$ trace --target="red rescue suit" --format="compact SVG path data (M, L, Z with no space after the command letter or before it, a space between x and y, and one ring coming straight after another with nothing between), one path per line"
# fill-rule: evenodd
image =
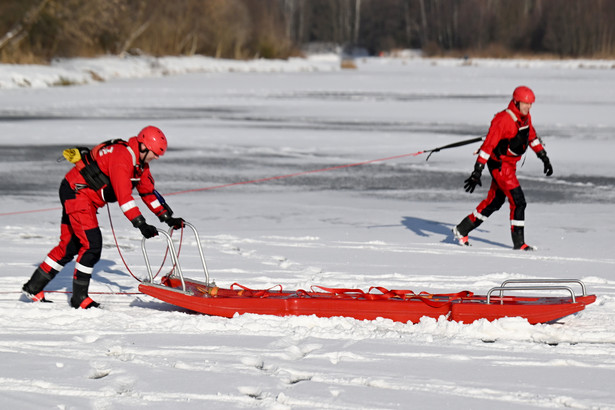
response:
M484 142L479 150L477 162L488 166L492 181L487 197L478 205L476 209L468 218L477 226L502 206L507 198L510 206L511 229L524 226L526 201L522 190L516 176L516 168L517 164L529 145L536 154L544 150L532 124L531 115L522 116L514 101L510 101L507 109L495 115Z
M77 255L74 278L88 281L94 266L100 259L102 248L102 237L97 218L97 210L109 202L117 202L127 218L132 221L142 215L132 195L133 188L135 188L148 208L159 217L165 213L166 209L160 202L154 192L154 181L148 164L141 164L139 158L139 144L136 137L132 137L127 142L119 140L98 145L90 151L91 157L102 173L108 184L97 190L90 188L78 167L73 167L66 175L60 186L60 199L63 206L60 243L50 251L40 268L53 276Z

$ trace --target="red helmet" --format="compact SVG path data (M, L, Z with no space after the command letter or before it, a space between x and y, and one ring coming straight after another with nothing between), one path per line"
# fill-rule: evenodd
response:
M143 144L149 150L155 153L156 155L161 156L166 152L167 146L167 140L163 132L159 128L152 126L147 126L140 131L137 137L137 141Z
M529 88L525 86L519 86L514 90L513 95L513 100L517 102L520 102L532 104L535 102L535 96L532 90Z

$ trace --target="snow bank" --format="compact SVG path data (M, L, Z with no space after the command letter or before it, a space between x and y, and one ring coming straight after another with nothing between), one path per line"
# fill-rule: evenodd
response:
M159 77L169 75L199 72L297 72L330 71L339 70L340 64L340 58L334 54L304 58L291 58L287 60L268 60L262 59L245 61L221 59L201 56L181 57L170 57L132 56L123 57L109 56L94 58L60 59L54 60L49 66L39 65L12 65L0 64L0 88L21 88L25 87L40 88L62 85L85 84L101 81L123 78Z
M341 57L334 53L312 55L305 58L291 58L287 60L271 60L261 59L244 61L212 58L203 56L173 57L129 56L125 57L109 56L94 58L60 59L54 60L49 66L39 65L20 65L0 64L0 88L40 88L64 85L86 84L115 79L154 77L200 72L252 72L265 73L331 71L340 70ZM357 63L373 63L386 65L407 64L411 63L453 67L471 66L480 67L573 69L615 69L615 60L563 60L481 59L465 58L457 59L447 58L443 59L423 58L415 53L399 53L392 57L375 57L361 58Z

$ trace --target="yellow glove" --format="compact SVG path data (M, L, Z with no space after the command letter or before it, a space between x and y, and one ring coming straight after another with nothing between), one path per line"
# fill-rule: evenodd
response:
M81 160L81 156L80 151L78 148L71 148L63 150L63 154L64 158L68 161L74 164L75 164Z

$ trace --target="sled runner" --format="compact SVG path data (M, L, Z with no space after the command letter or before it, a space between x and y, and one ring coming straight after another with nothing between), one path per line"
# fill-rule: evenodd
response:
M142 246L150 281L139 284L139 290L143 293L170 304L203 314L226 317L247 313L282 316L314 315L320 317L349 317L361 320L390 319L394 321L418 323L422 317L438 318L442 315L449 320L470 323L480 319L493 320L506 317L522 317L532 324L552 322L580 311L596 300L596 295L588 295L582 281L575 279L515 280L504 281L499 287L492 288L484 295L476 295L468 291L442 294L416 293L410 290L391 290L381 287L372 287L366 292L360 289L329 288L320 286L313 286L308 290L283 290L281 285L268 289L251 289L236 283L227 288L220 288L209 282L209 276L202 250L200 253L205 274L205 282L184 278L171 237L163 231L158 231L166 237L175 268L173 273L162 278L160 284L155 284L143 240ZM190 223L185 224L194 231L200 251L201 247L196 229ZM541 296L518 295L529 291L541 294ZM575 293L571 286L579 287L580 294Z

